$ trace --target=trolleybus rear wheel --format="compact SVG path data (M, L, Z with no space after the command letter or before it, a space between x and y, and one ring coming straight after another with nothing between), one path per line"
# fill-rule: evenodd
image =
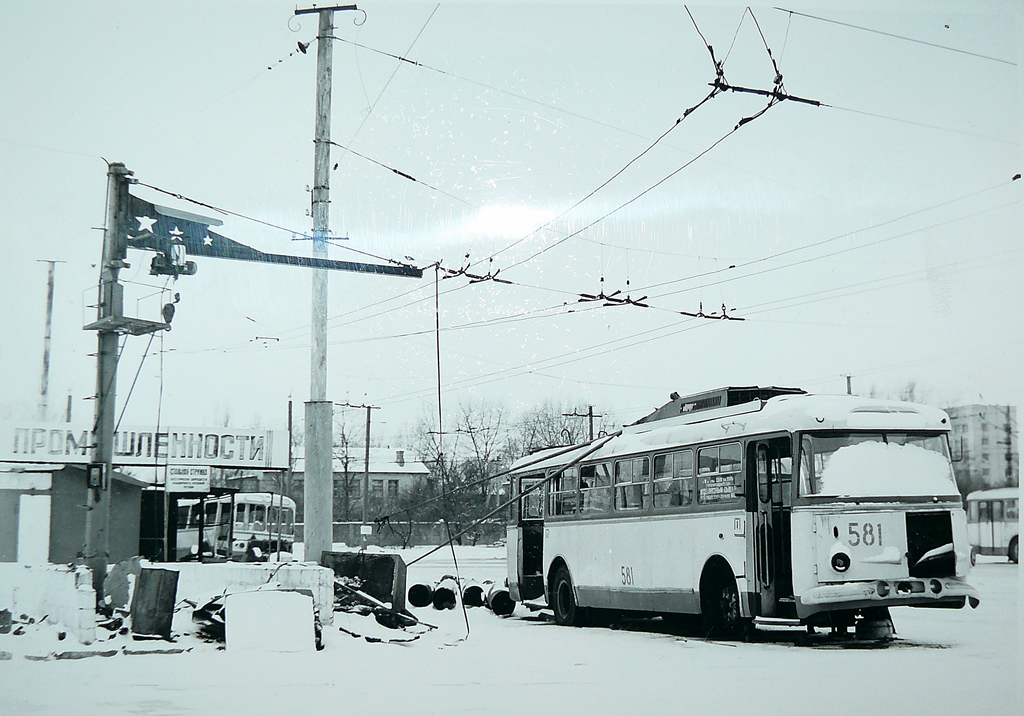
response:
M552 607L556 623L560 625L573 626L578 626L582 624L582 611L576 602L569 570L563 565L556 570L552 585Z
M1019 549L1018 544L1018 540L1015 536L1012 540L1009 546L1008 553L1008 557L1010 562L1017 564L1019 557L1018 551Z
M711 635L732 638L744 638L750 625L748 620L743 618L740 611L739 596L735 580L731 575L717 574L703 585L701 597L702 613Z

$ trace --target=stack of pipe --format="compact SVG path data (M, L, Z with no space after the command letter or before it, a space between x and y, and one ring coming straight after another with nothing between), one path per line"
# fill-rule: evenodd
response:
M516 603L511 598L508 589L495 583L491 582L487 588L485 594L486 605L498 616L508 616L512 614Z
M446 575L432 585L420 583L412 585L408 591L407 599L410 606L417 607L425 607L431 605L438 610L454 609L457 604L457 599L460 595L465 607L487 607L499 616L508 616L513 613L515 606L507 588L490 580L479 582L464 579L464 585L461 589L458 580L450 575Z
M409 604L414 607L425 607L431 604L434 590L432 585L426 584L414 584L409 588L407 598Z
M467 582L462 591L463 604L468 607L480 607L485 606L485 599L483 586L473 581Z
M439 610L454 609L457 602L456 596L459 592L459 586L457 580L450 575L446 575L438 581L433 590L432 603L435 609Z

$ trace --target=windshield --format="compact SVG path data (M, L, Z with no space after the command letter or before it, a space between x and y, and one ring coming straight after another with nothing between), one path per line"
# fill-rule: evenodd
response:
M913 434L898 432L873 433L828 433L804 435L801 440L800 495L868 497L953 495L957 493L945 438L942 434Z

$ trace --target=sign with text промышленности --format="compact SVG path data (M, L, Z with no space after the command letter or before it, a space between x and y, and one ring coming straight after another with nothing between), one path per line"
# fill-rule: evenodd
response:
M130 427L117 430L114 435L113 464L117 466L161 467L165 465L265 469L286 469L288 465L288 437L286 431L223 428ZM95 439L90 426L61 423L26 423L0 425L0 462L16 462L70 464L86 464L90 462Z
M208 493L210 489L210 466L169 465L167 469L167 477L166 488L168 492L187 493Z

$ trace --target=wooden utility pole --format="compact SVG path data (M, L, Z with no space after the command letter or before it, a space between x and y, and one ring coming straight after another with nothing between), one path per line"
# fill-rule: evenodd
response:
M49 264L48 269L46 315L44 334L44 342L40 397L39 420L45 422L47 418L48 406L48 383L51 347L52 321L55 273L55 264L65 262L54 260L40 260L40 262Z
M365 405L357 405L346 402L347 403L338 403L339 407L357 408L366 410L365 442L364 451L364 467L362 483L361 508L361 523L364 528L361 533L365 532L365 527L369 521L368 501L369 481L370 440L371 420L371 411L375 409L380 409L379 406ZM347 475L347 449L346 451L346 477Z
M91 469L87 503L84 560L92 571L97 600L101 600L109 553L110 483L112 468L119 328L123 320L123 288L118 282L119 270L125 267L129 176L133 175L121 162L108 165L106 212L98 302L96 328L98 335L97 374L92 463L102 471L98 473Z
M574 409L573 413L561 414L565 417L587 417L589 426L589 439L592 443L594 439L594 419L595 417L599 418L604 416L594 414L592 405L588 405L588 412L584 414L579 413Z
M98 600L102 598L109 554L110 504L116 396L116 385L119 337L130 335L144 335L169 328L168 323L125 317L123 311L123 288L118 281L120 269L129 267L125 261L127 250L126 238L129 226L129 185L133 174L123 163L108 163L107 182L106 215L98 291L97 320L85 326L84 330L96 330L98 336L96 402L93 431L92 460L87 472L88 490L84 546L81 556L93 572L93 583Z

